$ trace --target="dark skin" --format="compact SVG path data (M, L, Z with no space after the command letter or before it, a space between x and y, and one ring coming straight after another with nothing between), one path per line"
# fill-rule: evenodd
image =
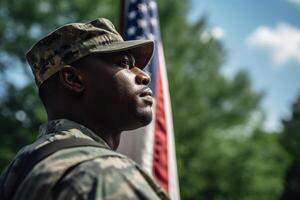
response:
M106 143L114 150L119 146L120 136L122 131L135 129L146 125L150 123L152 119L152 93L149 87L150 79L149 75L135 65L133 56L125 53L113 53L111 54L92 54L66 66L58 72L56 80L50 80L47 85L47 81L41 86L40 90L54 89L55 93L54 98L44 101L48 116L48 120L66 118L84 125L106 141Z

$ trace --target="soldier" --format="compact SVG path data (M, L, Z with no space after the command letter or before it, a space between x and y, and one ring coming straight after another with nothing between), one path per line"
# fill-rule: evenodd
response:
M26 58L32 69L39 92L40 97L47 111L48 121L40 127L40 133L36 141L21 150L2 175L0 183L1 188L0 199L32 200L49 199L161 199L168 199L166 193L135 163L127 157L116 152L122 131L135 129L149 124L152 119L152 93L148 86L151 78L142 70L148 63L152 56L154 45L152 40L142 40L124 41L109 20L101 18L87 23L78 23L68 24L57 29L39 41L28 51Z

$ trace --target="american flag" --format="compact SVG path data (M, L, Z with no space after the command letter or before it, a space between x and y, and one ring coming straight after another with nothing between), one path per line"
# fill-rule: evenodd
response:
M155 48L154 55L150 63L146 68L151 77L151 84L150 86L154 94L155 100L154 107L153 105L154 118L151 124L145 128L135 131L135 133L125 134L120 146L119 151L126 154L144 167L170 195L171 199L180 199L179 194L177 170L175 151L172 116L171 111L170 101L166 71L162 45L160 37L159 20L157 10L157 4L155 0L123 0L122 3L121 20L124 40L147 39L151 39L155 41ZM146 133L141 134L142 131Z

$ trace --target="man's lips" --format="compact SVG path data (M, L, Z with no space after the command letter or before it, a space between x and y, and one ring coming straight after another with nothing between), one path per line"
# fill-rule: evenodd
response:
M149 96L151 96L152 98L153 94L151 89L147 87L148 88L144 88L140 94L140 97Z
M150 107L153 103L153 97L152 99L153 93L150 88L146 87L148 88L144 88L140 94L139 96L142 97L142 98L146 104L150 105Z

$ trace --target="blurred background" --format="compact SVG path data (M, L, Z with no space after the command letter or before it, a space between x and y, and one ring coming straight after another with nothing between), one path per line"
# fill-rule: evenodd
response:
M209 199L213 200L232 199L299 199L300 187L300 59L300 0L254 0L250 1L230 0L158 0L161 31L168 74L172 106L181 199ZM65 23L91 20L98 17L106 17L113 21L117 27L119 23L119 1L103 0L0 0L0 171L2 171L18 150L23 146L33 141L37 136L38 126L47 120L45 112L38 97L31 73L24 56L33 43L52 30Z

